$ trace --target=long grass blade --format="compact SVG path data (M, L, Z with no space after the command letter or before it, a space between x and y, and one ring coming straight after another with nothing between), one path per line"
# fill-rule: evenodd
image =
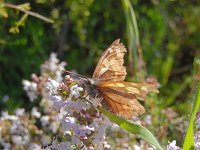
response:
M193 132L195 131L193 131L195 126L194 124L195 116L199 108L200 104L200 84L199 82L198 86L195 99L192 112L190 119L189 125L187 131L184 142L183 146L183 150L189 150L194 149L194 136Z
M129 63L131 68L132 66L132 70L134 70L133 74L140 78L140 79L144 79L145 75L146 75L146 71L145 64L143 60L143 56L141 47L139 37L139 32L136 18L134 10L131 4L130 0L121 0L125 16L126 22L127 37L129 54Z

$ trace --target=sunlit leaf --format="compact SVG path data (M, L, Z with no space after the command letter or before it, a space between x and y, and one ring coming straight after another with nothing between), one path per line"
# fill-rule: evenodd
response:
M102 108L99 108L100 111L105 115L114 123L115 123L121 127L121 128L138 136L144 140L148 142L156 147L160 150L162 150L161 146L160 145L156 139L150 131L144 127L140 125L132 123L126 120L119 117L118 116L111 113Z

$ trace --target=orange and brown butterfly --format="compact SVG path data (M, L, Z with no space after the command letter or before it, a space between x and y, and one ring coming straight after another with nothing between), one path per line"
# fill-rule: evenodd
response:
M137 100L144 100L148 92L158 92L156 85L146 83L146 82L141 83L125 82L124 80L127 74L126 69L123 65L124 63L124 56L127 50L126 49L122 42L121 44L119 39L117 39L108 47L102 55L97 65L93 74L92 79L88 78L84 78L84 85L89 95L94 98L98 96L99 97L103 98L103 102L105 102L110 110L114 113L120 116L124 117L128 119L134 116L142 115L145 111L144 107Z

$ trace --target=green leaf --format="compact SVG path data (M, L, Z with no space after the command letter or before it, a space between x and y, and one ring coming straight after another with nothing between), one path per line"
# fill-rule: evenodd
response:
M183 146L183 150L189 150L194 149L194 137L193 133L194 125L195 116L197 112L200 105L200 84L199 82L198 86L195 99L193 107L192 114L190 118L190 121L187 131L185 138L185 140Z
M136 124L134 124L111 113L102 108L98 108L103 114L107 116L110 120L111 121L114 123L118 124L121 128L127 130L127 131L132 133L138 136L144 140L148 142L156 147L160 150L162 150L162 149L160 145L156 139L150 131L144 127L140 125Z

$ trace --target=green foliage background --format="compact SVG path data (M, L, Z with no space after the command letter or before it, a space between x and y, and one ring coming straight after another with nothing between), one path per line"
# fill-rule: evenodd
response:
M9 100L5 102L1 99L0 104L0 110L7 109L12 112L16 108L21 106L28 108L30 104L26 95L22 88L22 79L30 79L31 73L39 73L40 64L44 62L49 56L50 52L56 52L60 60L67 61L68 65L67 70L74 69L80 73L90 77L99 58L104 49L116 39L120 38L124 44L128 47L127 41L133 39L128 39L126 21L124 10L122 5L122 1L110 0L101 0L97 1L91 0L68 0L64 1L48 0L35 0L30 2L32 11L39 13L55 20L55 24L50 24L36 18L29 16L23 27L20 27L20 33L16 34L9 33L9 28L15 25L16 21L18 21L23 14L11 9L6 9L9 16L8 18L0 17L0 98L3 99L8 94ZM147 1L131 0L131 5L133 6L136 17L140 35L140 42L143 52L144 61L146 64L147 74L156 77L161 85L160 94L153 99L146 102L145 106L150 113L154 115L154 125L159 128L154 128L155 133L160 133L159 126L164 123L168 125L164 116L161 111L168 107L172 108L188 121L187 115L191 112L194 91L197 80L194 76L200 73L199 69L200 41L200 8L200 1L195 0L191 1L184 0L180 1L174 0L155 0ZM168 138L160 137L163 142L174 139L182 139L178 134L173 132L174 127L169 125ZM136 73L131 70L128 56L126 56L126 64L128 67L128 79L134 80ZM6 2L16 4L21 4L27 1L19 1L11 0Z

